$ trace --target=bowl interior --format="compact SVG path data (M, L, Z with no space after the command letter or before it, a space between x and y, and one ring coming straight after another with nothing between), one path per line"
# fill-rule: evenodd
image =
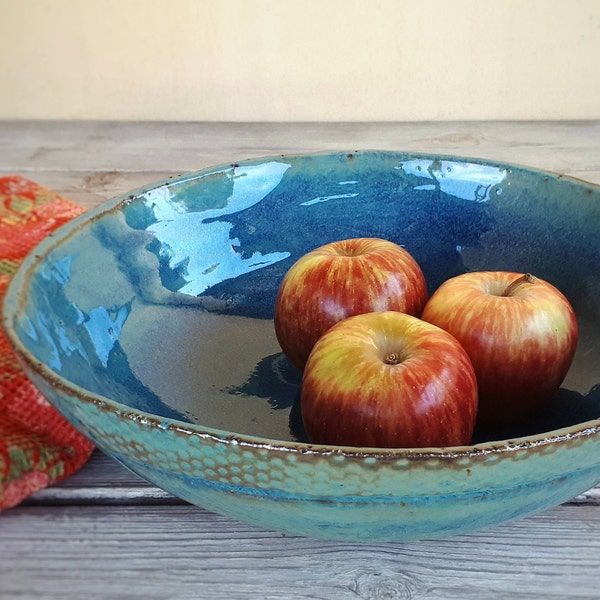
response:
M469 159L384 152L356 152L276 157L223 166L165 181L115 200L73 222L43 243L24 264L24 282L9 292L19 309L9 315L22 345L63 380L136 410L209 428L283 441L304 439L296 404L301 375L282 355L273 331L273 306L279 283L292 263L304 253L324 243L343 238L366 236L382 237L403 245L421 265L431 292L447 278L470 270L511 270L532 273L555 284L571 300L580 321L580 342L574 363L553 404L529 422L503 431L477 431L474 442L540 433L594 419L600 415L600 238L600 187L545 172Z

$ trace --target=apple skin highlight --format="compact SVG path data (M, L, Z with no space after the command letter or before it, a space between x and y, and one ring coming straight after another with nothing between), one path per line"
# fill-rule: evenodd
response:
M472 437L477 411L477 385L474 371L466 352L452 336L435 326L400 312L386 311L352 316L332 326L316 343L309 357L304 371L300 399L303 422L309 438L313 443L349 446L390 448L395 447L438 447L467 445Z
M318 338L334 324L350 316L371 312L392 310L419 316L428 298L427 286L420 266L406 250L394 243L377 238L354 238L330 243L307 253L294 263L285 276L279 289L275 304L274 326L278 342L289 360L299 368L303 369L309 354Z
M520 273L499 271L469 272L447 280L435 291L423 310L422 318L451 333L462 345L471 359L477 376L479 392L479 408L478 421L483 425L500 425L525 419L549 401L562 383L573 360L578 340L578 329L576 316L567 298L555 287L542 279Z

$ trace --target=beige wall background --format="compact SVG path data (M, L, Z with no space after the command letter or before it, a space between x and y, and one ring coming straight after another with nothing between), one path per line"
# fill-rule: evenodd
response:
M0 118L274 121L293 120L579 119L600 119L600 0L300 0L0 0Z

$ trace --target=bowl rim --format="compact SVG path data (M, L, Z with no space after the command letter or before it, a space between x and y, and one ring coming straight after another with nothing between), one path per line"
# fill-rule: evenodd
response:
M395 150L362 149L350 151L334 150L258 156L230 163L222 163L174 175L147 184L107 200L77 216L51 233L34 246L21 263L9 282L2 303L1 323L6 337L19 361L55 389L101 410L150 428L172 431L182 435L197 436L219 443L286 452L294 452L324 456L367 457L390 460L406 459L413 460L473 457L482 455L495 454L589 438L600 434L600 417L561 428L535 434L481 442L473 445L417 448L386 448L327 445L257 436L204 426L139 410L100 394L94 393L64 378L32 355L14 328L33 273L49 253L68 239L100 218L132 202L150 190L200 179L215 172L276 160L362 155L367 154L403 158L428 159L476 164L522 171L539 176L568 181L600 193L600 184L557 172L504 161L461 155Z

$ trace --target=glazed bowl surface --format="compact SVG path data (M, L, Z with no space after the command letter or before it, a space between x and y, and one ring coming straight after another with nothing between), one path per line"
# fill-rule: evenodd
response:
M600 254L600 187L577 180L525 167L470 158L395 152L364 151L269 157L214 167L153 184L115 199L75 219L42 242L21 265L4 299L3 326L29 377L44 395L79 429L108 454L149 481L187 501L237 519L294 534L352 541L395 540L445 536L493 525L552 507L594 486L600 479ZM570 300L579 319L580 339L574 363L552 404L526 422L498 430L477 430L469 447L409 449L355 448L311 445L304 436L297 403L301 374L281 353L273 329L274 299L284 274L298 257L321 244L349 237L381 237L402 244L422 266L431 293L448 277L472 270L528 271L556 285Z

